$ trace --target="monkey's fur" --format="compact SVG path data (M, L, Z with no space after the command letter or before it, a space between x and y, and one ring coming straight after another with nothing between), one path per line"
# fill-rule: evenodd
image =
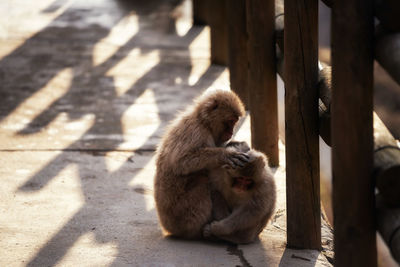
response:
M204 227L203 232L204 238L216 238L240 244L253 242L266 225L274 211L276 199L276 188L272 172L268 166L267 159L264 154L255 150L251 150L245 142L235 142L228 144L228 150L233 150L247 152L250 161L243 168L233 169L228 165L218 168L210 173L211 181L213 188L221 194L222 198L213 192L213 215L215 220Z
M237 95L229 91L215 91L215 92L201 96L194 105L172 122L157 151L155 185L155 201L159 219L161 225L168 234L184 238L200 238L205 224L210 222L212 218L212 205L209 182L209 171L216 168L227 164L234 168L245 165L248 156L241 152L227 149L221 146L232 137L234 127L239 117L244 115L244 107Z

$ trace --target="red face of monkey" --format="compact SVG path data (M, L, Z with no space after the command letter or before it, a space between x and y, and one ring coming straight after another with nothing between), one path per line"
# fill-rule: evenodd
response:
M252 188L254 184L254 180L248 177L232 177L232 189L237 193L242 193L248 191Z

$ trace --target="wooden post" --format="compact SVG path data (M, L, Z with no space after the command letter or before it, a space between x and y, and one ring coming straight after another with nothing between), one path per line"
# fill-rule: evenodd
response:
M278 133L277 85L276 80L275 50L274 29L275 31L274 21L274 0L246 0L248 39L248 57L249 61L248 82L249 99L251 115L251 125L252 145L254 148L263 152L268 156L270 166L279 166Z
M207 8L208 0L193 0L192 3L193 17L193 21L194 25L203 25L207 24L207 15L208 11Z
M346 1L335 1L332 10L332 103L331 107L332 125L331 133L332 143L333 195L335 266L377 266L376 240L376 229L374 213L375 209L374 186L372 178L373 158L373 50L373 7L372 0L350 0Z
M208 18L208 22L211 28L210 34L211 44L211 60L212 64L224 65L228 65L228 27L226 15L227 15L226 8L226 0L217 0L210 2L208 10L207 8Z
M310 249L321 249L321 232L319 162L318 108L318 90L317 86L318 78L318 0L299 1L295 0L285 0L284 7L285 14L284 31L284 51L285 61L284 65L285 81L285 88L286 154L286 183L287 205L287 247Z
M247 45L246 9L246 0L231 0L227 1L228 39L229 53L228 51L229 59L230 81L231 89L236 92L243 102L247 110L249 109L248 97L247 76L248 68Z

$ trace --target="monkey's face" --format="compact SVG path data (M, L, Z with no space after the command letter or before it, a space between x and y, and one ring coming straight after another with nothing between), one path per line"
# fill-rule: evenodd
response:
M231 117L227 119L222 122L223 126L221 135L220 136L220 143L223 143L228 141L232 137L234 130L234 128L238 120L238 117L236 116L231 116Z
M237 169L234 169L229 166L226 166L225 169L227 174L225 177L225 181L228 186L229 184L231 188L234 193L240 195L248 194L252 189L255 185L255 182L252 175L254 174L252 170L250 173L247 167L248 166Z
M239 194L243 194L251 190L254 185L254 180L248 177L238 176L234 177L231 177L231 183L232 189L235 193Z

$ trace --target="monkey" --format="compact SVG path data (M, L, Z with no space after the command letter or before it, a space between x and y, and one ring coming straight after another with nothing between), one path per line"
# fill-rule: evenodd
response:
M230 165L225 165L210 172L210 180L213 187L212 195L213 205L213 212L214 221L204 226L203 231L204 238L209 239L220 239L234 243L240 244L244 244L253 242L264 228L274 212L276 200L276 188L272 172L268 166L267 157L262 153L255 150L251 150L246 142L232 142L227 145L227 150L234 150L247 153L249 160L244 167L234 169Z
M244 108L243 104L237 95L230 91L217 90L202 95L184 112L171 123L163 137L157 150L156 161L156 170L154 182L154 195L157 213L160 224L166 234L177 237L189 239L202 238L203 226L212 220L212 205L209 178L209 171L224 165L228 165L233 169L243 166L248 160L247 154L239 151L229 150L223 146L233 135L234 128L239 118L244 115Z
M231 212L226 201L220 191L219 192L217 186L213 186L211 187L212 209L212 220L221 220L229 216ZM246 142L235 141L231 141L225 145L229 149L235 149L244 153L249 152L250 148ZM219 175L217 174L221 174L221 168L216 168L218 169L216 172L215 168L213 173L212 170L210 176L214 176L215 177ZM220 187L224 184L220 183L218 183L219 187ZM206 238L209 239L211 238Z

